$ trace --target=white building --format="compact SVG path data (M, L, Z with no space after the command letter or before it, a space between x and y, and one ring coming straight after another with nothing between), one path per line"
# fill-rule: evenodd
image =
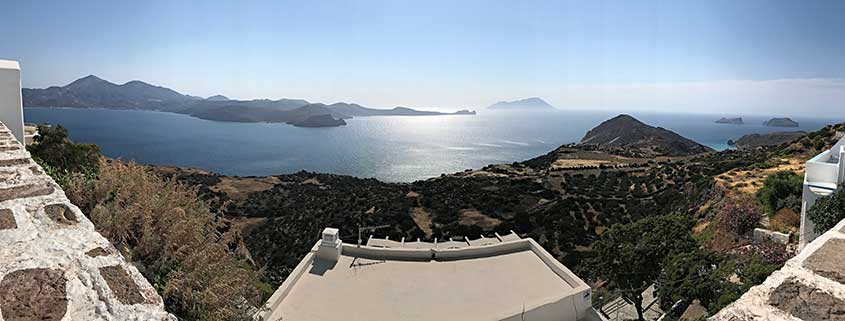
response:
M452 240L445 242L410 242L371 238L366 245L344 244L338 237L339 230L326 228L322 237L268 301L265 309L260 316L261 320L344 321L453 320L554 320L559 321L602 320L591 306L591 288L531 239L522 239L513 234L491 238Z
M845 136L830 149L814 157L807 162L803 188L803 195L800 234L800 248L804 248L807 244L813 241L818 235L814 230L814 223L808 219L807 212L819 198L829 195L845 180L845 145Z
M2 121L20 143L24 144L24 125L22 107L22 102L20 70L18 61L0 60L0 121Z

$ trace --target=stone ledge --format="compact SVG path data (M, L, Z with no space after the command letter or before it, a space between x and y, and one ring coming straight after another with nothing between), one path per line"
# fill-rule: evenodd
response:
M845 321L845 253L845 234L838 232L845 228L845 220L834 228L816 239L794 258L789 260L782 269L770 275L763 284L753 287L739 299L712 317L711 321L749 321L753 320L790 321L796 320L811 321Z

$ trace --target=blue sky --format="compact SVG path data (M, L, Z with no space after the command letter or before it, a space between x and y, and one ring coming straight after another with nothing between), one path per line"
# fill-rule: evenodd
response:
M821 115L828 113L845 116L845 1L329 1L12 1L0 13L0 58L22 61L24 87L63 85L90 73L118 83L138 79L195 95L223 94L235 98L298 98L322 102L350 101L376 107L407 106L438 109L481 108L497 101L538 95L561 109L597 109L707 112L736 114Z

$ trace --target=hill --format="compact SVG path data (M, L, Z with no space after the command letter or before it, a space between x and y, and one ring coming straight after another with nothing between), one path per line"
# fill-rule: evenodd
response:
M227 97L222 95L216 95L206 98L206 100L213 101L226 101L231 100Z
M382 109L368 108L357 104L339 103L328 105L310 102L298 99L288 99L270 100L266 99L244 100L231 100L221 95L212 96L205 99L183 94L168 88L153 85L138 81L131 81L121 85L115 84L90 74L63 87L51 87L44 89L32 89L26 88L22 89L24 107L62 107L151 110L180 113L207 120L238 122L281 122L288 123L301 122L311 116L326 114L336 119L347 119L353 117L382 116L426 116L449 115L474 115L476 112L464 111L449 113L430 111L420 111L405 107L397 107L390 109ZM333 122L341 126L340 122Z
M533 97L524 99L512 101L501 101L491 105L487 109L502 110L555 110L555 108L542 99L537 97Z
M162 109L169 105L185 103L196 99L190 96L183 95L173 90L163 87L151 85L140 81L132 81L119 85L107 81L93 75L90 75L79 79L63 87L51 87L44 89L29 89L25 87L22 91L24 106L54 107L103 108Z
M631 152L639 152L645 155L680 156L696 154L713 151L710 148L683 137L671 131L658 127L653 127L643 123L633 117L623 114L606 121L589 131L580 142L579 145L591 145L614 149L621 149Z
M753 148L765 146L777 146L785 143L794 141L806 135L808 133L801 131L794 131L792 132L778 132L762 134L751 134L745 135L735 141L736 148Z

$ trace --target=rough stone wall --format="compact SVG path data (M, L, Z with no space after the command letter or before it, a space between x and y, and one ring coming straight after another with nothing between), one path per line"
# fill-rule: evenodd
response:
M799 255L788 261L782 269L774 273L761 285L752 288L738 300L721 311L709 320L715 321L782 320L824 321L845 321L845 268L845 220L834 228L807 245Z
M0 321L142 320L177 320L164 310L162 300L147 280L112 247L109 241L96 232L93 225L78 208L69 202L61 188L37 165L4 125L0 122Z

